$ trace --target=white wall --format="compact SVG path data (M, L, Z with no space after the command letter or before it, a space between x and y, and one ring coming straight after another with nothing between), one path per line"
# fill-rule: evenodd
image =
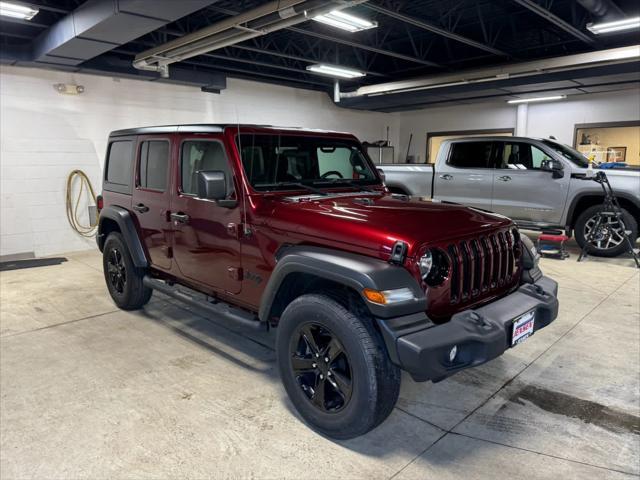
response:
M90 177L96 189L100 191L100 176L108 133L116 129L148 125L184 123L235 122L318 128L353 132L362 140L372 141L385 138L387 125L394 131L395 116L390 115L342 109L334 106L329 97L323 93L230 79L226 90L220 95L201 93L198 88L52 71L2 66L0 72L0 256L31 252L41 256L94 247L94 241L81 238L70 229L65 216L65 187L67 174L76 167L84 170ZM57 83L72 83L85 85L85 93L77 96L67 96L57 93L52 86Z
M425 109L396 114L398 118L400 143L398 149L404 157L409 136L413 132L412 148L410 154L419 155L422 162L426 159L426 136L428 132L489 129L502 128L512 128L523 136L538 137L555 136L560 142L573 145L574 124L617 121L640 120L640 88L609 93L582 95L571 97L561 101L528 105L523 132L517 126L517 106L501 103L480 103L472 105Z

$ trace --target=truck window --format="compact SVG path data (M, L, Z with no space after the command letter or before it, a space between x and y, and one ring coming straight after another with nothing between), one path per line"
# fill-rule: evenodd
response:
M182 193L193 195L197 194L197 173L200 171L221 171L225 173L227 180L227 191L231 192L233 189L232 173L224 151L223 145L219 141L205 140L189 140L182 143L180 168L181 176L180 188Z
M160 140L158 141L146 141L142 143L140 152L139 169L139 187L160 191L165 191L167 180L167 172L169 161L169 141Z
M523 170L540 170L543 161L550 160L549 156L541 150L532 145L524 143L504 143L500 157L500 162L497 167L502 169Z
M476 142L461 142L452 144L447 164L453 167L460 168L490 168L491 162L491 157L493 149L493 143L489 141L480 141Z
M129 187L131 184L132 151L133 147L132 141L114 141L109 145L105 177L106 182L112 183L120 186Z

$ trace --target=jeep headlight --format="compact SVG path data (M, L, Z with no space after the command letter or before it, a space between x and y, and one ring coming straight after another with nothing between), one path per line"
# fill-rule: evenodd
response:
M441 285L447 277L449 273L449 261L447 256L441 249L428 249L420 258L418 261L418 266L422 280L428 285L434 287Z
M424 255L420 257L418 266L420 271L421 277L425 282L427 278L432 269L433 265L433 256L430 250L427 250Z

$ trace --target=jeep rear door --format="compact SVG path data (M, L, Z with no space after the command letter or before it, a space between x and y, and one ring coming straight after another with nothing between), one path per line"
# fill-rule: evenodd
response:
M470 141L466 140L447 143L443 143L439 153L436 168L433 193L435 199L463 204L487 210L491 209L491 204L493 181L493 173L492 166L494 153L493 148L493 142L479 139Z
M496 142L496 161L494 174L493 197L491 210L516 220L541 224L560 225L563 211L567 197L570 175L566 172L563 178L554 178L552 173L540 169L542 162L556 158L535 145L526 142L508 141Z
M179 144L177 148L176 183L172 192L170 208L173 228L173 254L180 275L201 285L222 292L239 293L241 289L242 272L240 255L239 226L241 222L240 206L230 208L220 205L215 201L198 198L196 194L198 171L222 171L226 174L228 199L236 198L237 189L235 185L233 171L227 155L222 135L193 135L185 134L178 136Z
M140 235L152 265L156 268L170 271L171 265L171 253L170 249L171 225L168 219L168 213L170 198L170 160L172 143L169 137L140 136L137 141L134 179L135 179L132 195L132 208L137 219Z

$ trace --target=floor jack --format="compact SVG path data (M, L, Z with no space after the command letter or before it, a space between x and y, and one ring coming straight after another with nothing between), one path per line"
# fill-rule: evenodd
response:
M592 243L606 240L611 234L608 228L608 220L615 217L622 228L624 235L624 239L628 246L628 251L632 256L635 262L637 268L640 268L640 256L637 250L634 248L633 241L630 237L630 231L626 229L623 218L622 210L605 173L600 171L591 177L584 176L583 180L591 180L600 184L605 195L603 204L596 217L596 222L588 234L583 248L577 260L578 262L587 257L587 249Z
M565 247L565 242L569 240L569 237L561 232L544 232L539 235L537 242L537 250L540 255L544 257L554 258L563 260L570 256Z

